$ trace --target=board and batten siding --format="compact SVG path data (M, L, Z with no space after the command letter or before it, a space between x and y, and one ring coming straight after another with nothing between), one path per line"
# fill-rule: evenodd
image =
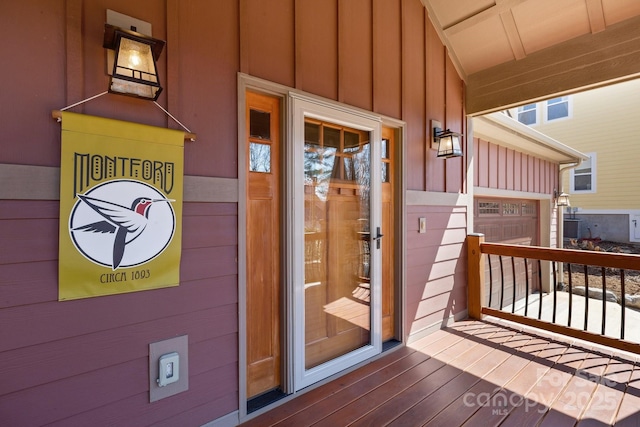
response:
M558 165L553 162L546 160L490 142L480 138L474 138L475 151L474 162L474 183L476 187L553 195L553 190L557 188L558 176Z
M4 67L1 72L5 84L0 117L0 173L20 196L0 199L0 325L0 419L8 425L65 425L132 424L200 425L238 410L238 207L237 200L212 201L203 195L218 178L237 189L238 167L237 77L239 72L405 121L405 180L407 189L419 192L466 193L465 158L442 160L429 147L429 120L437 120L452 130L465 133L464 87L419 0L282 1L244 0L213 2L206 0L127 1L38 0L6 3L0 16L0 35L21 34L18 42L5 45L6 55L23 59L22 67ZM164 89L158 101L197 135L197 142L185 144L185 194L180 287L62 302L57 302L57 284L59 203L55 191L34 192L28 171L16 179L14 166L56 169L60 162L60 125L51 119L50 112L106 91L108 83L102 39L107 8L152 23L154 37L168 41L157 65ZM446 312L461 313L466 307L466 259L462 248L465 233L464 206L434 207L425 205L408 208L407 247L406 335L436 324ZM189 336L189 391L150 405L148 390L148 344L184 334ZM108 94L71 109L75 112L163 127L179 127L151 103ZM428 234L417 234L417 216L427 216Z

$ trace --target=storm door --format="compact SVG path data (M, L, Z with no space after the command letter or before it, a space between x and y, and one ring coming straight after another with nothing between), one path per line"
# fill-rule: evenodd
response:
M381 312L380 259L382 234L380 217L381 213L380 178L381 169L380 150L380 123L362 117L340 114L296 100L294 131L296 160L294 194L296 239L294 244L298 254L294 285L295 303L295 388L299 389L381 352Z

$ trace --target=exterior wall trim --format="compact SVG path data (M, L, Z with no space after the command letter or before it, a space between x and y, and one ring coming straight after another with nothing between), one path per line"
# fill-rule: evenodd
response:
M0 200L59 200L59 191L60 171L59 167L4 164L0 164L0 182L5 184L0 187ZM238 203L238 180L230 178L206 177L198 176L184 176L184 202L224 203Z
M455 193L446 193L412 190L406 190L406 205L411 206L462 206L466 207L469 206L469 200L470 196L469 194Z
M517 198L539 200L551 200L552 196L546 193L526 192L511 190L496 189L481 187L475 187L473 196L478 197L496 197Z

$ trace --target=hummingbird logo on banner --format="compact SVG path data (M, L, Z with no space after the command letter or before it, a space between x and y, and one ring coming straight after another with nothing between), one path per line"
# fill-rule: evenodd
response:
M71 212L69 220L69 228L72 240L76 248L84 257L98 264L116 269L141 265L157 257L169 244L174 234L176 226L175 214L171 205L172 199L168 199L155 188L143 182L131 180L112 180L94 187L84 194L77 194L78 199Z

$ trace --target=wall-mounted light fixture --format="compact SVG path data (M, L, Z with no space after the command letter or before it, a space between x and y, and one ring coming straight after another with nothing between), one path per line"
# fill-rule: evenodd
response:
M165 45L164 41L152 38L135 31L135 28L128 30L105 23L105 28L103 48L115 50L115 56L109 86L109 92L121 94L156 101L162 90L157 71L156 62Z
M443 131L440 123L436 121L432 121L432 139L431 144L432 148L437 148L438 152L436 157L444 158L459 157L463 155L461 145L462 134L454 132L448 129Z
M556 205L556 206L561 207L566 207L570 206L569 194L563 192L559 194L557 190L554 190L554 197Z

